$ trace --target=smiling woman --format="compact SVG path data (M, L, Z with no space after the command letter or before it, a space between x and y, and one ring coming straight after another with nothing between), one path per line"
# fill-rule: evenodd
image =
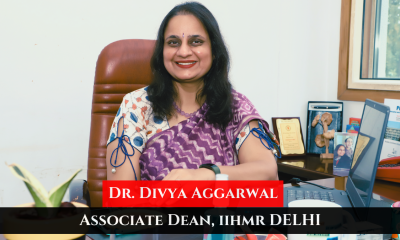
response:
M186 81L184 82L193 81L197 81L208 72L212 64L212 58L211 43L207 32L200 21L194 15L179 15L172 18L168 24L165 33L165 41L163 53L164 57L164 66L173 78L177 81Z
M334 151L334 164L333 164L335 168L349 168L351 163L351 159L346 155L346 148L344 145L340 144L338 145L337 145Z
M217 173L227 174L231 180L278 180L276 162L274 156L280 151L274 135L268 130L268 124L264 121L250 101L243 95L232 89L228 76L229 66L229 56L217 23L210 11L199 3L189 2L177 6L170 11L161 23L151 64L154 80L149 86L130 93L125 96L112 126L107 151L107 180L118 180L140 179L145 180L215 180Z

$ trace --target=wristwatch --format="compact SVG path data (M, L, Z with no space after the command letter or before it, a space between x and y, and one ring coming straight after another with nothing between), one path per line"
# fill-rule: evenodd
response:
M208 169L212 171L216 174L220 174L221 172L218 166L214 164L203 164L198 168L204 168Z

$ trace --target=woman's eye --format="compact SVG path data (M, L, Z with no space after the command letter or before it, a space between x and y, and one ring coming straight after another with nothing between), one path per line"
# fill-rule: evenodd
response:
M193 40L192 43L194 45L201 45L203 42L204 41L198 40Z
M176 41L170 40L172 41L168 41L168 45L173 46L177 46L179 43Z

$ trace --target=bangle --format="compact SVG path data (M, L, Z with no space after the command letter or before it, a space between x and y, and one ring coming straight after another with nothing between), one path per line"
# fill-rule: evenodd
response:
M214 164L204 164L200 165L199 169L201 168L205 168L210 170L214 172L216 174L220 174L221 172L218 166Z

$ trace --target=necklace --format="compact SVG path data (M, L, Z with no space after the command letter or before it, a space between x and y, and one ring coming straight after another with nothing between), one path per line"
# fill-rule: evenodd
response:
M188 118L192 117L198 110L194 111L196 112L191 113L187 113L181 110L177 105L175 101L173 101L173 105L177 112L182 115Z

